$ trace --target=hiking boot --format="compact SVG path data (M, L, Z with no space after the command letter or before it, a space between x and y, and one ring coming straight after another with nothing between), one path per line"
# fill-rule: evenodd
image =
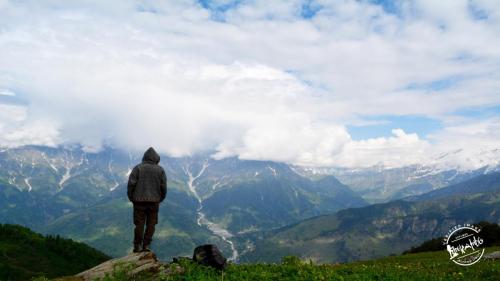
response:
M150 252L151 250L150 245L148 244L144 244L143 247L142 251L145 252Z
M140 244L134 244L133 252L136 253L141 252L142 249L141 248Z

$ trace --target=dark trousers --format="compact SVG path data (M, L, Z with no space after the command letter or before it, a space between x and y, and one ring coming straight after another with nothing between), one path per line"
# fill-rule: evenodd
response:
M133 207L133 219L135 227L134 234L134 244L139 244L150 245L152 240L152 239L158 219L159 203L149 202L134 202ZM144 232L144 225L146 226L146 230Z

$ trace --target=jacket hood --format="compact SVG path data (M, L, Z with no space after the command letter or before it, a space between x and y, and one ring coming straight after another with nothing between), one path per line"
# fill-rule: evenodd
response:
M153 162L154 164L158 164L160 161L160 157L158 153L154 150L155 149L151 147L147 149L143 156L142 161L143 162Z

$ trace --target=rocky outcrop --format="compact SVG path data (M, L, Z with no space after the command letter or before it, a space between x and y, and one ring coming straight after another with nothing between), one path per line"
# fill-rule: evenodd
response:
M497 251L490 253L484 256L484 259L489 260L499 260L500 258L500 251Z
M159 262L156 256L153 252L142 252L138 253L133 253L123 257L110 260L76 275L74 280L79 280L88 281L95 280L99 278L103 278L106 274L111 275L114 270L118 270L121 268L127 271L128 276L132 276L141 273L154 273L159 272L163 264Z
M54 279L54 281L91 281L100 280L107 275L112 276L121 270L131 277L140 275L141 280L156 280L158 275L164 275L162 276L184 273L184 269L176 262L170 263L159 262L154 252L141 252L139 253L133 253L123 257L110 260L73 276L62 277Z

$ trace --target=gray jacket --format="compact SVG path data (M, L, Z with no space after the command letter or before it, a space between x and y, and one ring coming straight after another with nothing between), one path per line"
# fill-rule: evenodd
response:
M158 203L163 201L165 199L167 192L167 178L164 169L157 164L160 162L160 156L151 146L143 155L142 162L134 167L129 177L127 189L127 194L130 201L135 202L154 202Z

